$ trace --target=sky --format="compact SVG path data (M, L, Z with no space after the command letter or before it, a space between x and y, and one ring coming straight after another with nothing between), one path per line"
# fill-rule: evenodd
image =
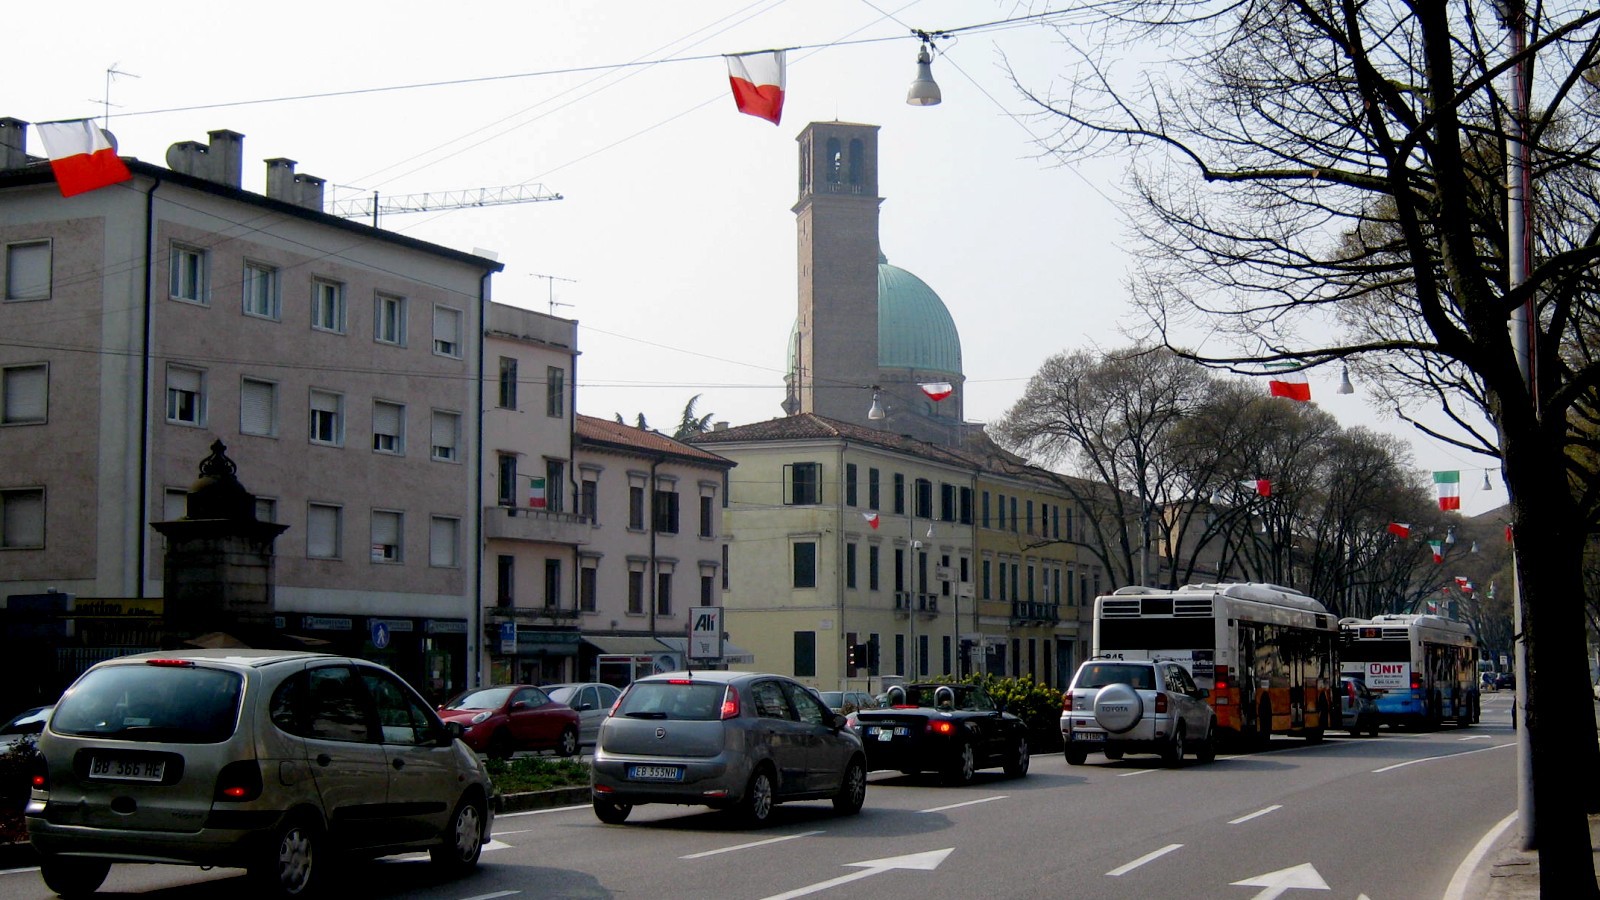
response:
M986 0L655 0L462 4L460 17L433 2L220 4L149 2L134 6L92 0L75 4L71 30L47 3L7 9L9 44L0 60L1 114L33 122L104 115L121 153L163 166L167 146L224 128L245 134L244 189L264 192L266 158L294 158L300 173L324 177L334 200L537 184L558 200L387 217L381 227L463 251L491 251L506 267L493 284L493 299L579 321L578 410L591 416L636 418L670 432L693 396L699 413L738 425L780 416L786 339L796 314L797 136L808 122L838 120L879 125L880 246L890 262L921 277L944 300L961 334L968 420L995 421L1013 404L1040 363L1058 351L1127 347L1129 235L1121 210L1125 159L1060 159L1043 144L1055 126L1020 94L1005 66L1042 95L1065 69L1056 33L1029 20L937 40L933 69L944 103L924 108L905 104L919 44L912 31L951 31L1077 5ZM1363 425L1407 437L1419 469L1459 469L1464 514L1482 514L1506 501L1497 471L1483 491L1486 459L1427 439L1355 395L1337 395L1338 371L1311 371L1312 399L1348 426ZM780 125L736 112L721 55L788 48L786 100Z

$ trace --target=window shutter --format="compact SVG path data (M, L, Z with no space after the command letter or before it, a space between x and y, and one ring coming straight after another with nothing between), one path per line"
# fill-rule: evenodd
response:
M453 354L460 352L460 313L456 310L444 307L435 307L434 312L434 337L436 350Z
M435 412L432 417L431 436L432 455L436 458L445 459L455 459L457 417L448 413Z
M0 546L13 547L38 547L44 545L44 504L42 491L17 491L7 493L4 498L4 534L0 538Z
M396 513L382 512L374 512L372 518L372 543L394 546L399 545L399 517Z
M274 414L275 385L267 382L244 380L241 387L241 432L248 434L269 435L273 434Z
M3 420L7 422L45 421L47 405L47 368L41 365L8 369L4 373Z
M312 505L308 512L308 545L307 554L312 557L331 558L338 555L338 510L332 507Z
M373 429L374 433L383 435L396 436L400 434L401 413L402 407L395 404L377 401L374 405L373 414Z
M337 395L319 391L313 391L311 395L311 408L318 411L333 412L338 412L338 399Z
M434 517L430 524L430 564L434 566L456 566L457 520L448 518Z
M167 374L168 388L176 390L185 391L198 394L200 390L200 373L192 369L169 368Z
M6 277L6 298L14 300L49 299L51 287L51 246L47 241L10 246L6 255L7 270Z

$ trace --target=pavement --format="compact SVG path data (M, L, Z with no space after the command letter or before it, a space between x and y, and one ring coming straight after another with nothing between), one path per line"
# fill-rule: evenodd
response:
M1486 835L1486 851L1471 869L1452 882L1445 900L1520 900L1540 897L1540 872L1537 852L1520 850L1520 831L1513 816L1503 823L1499 830ZM1590 815L1588 819L1589 833L1596 871L1600 873L1600 815Z

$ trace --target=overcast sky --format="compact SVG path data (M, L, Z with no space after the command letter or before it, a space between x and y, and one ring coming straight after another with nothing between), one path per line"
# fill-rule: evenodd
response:
M918 46L911 30L950 30L1037 13L1048 6L988 0L706 0L439 4L435 2L218 4L72 4L72 23L48 3L7 8L9 44L0 61L6 114L30 121L109 115L121 153L163 165L167 146L225 128L245 134L245 189L263 191L266 158L289 157L344 199L538 183L564 200L391 217L382 226L460 250L492 250L507 267L493 285L495 299L579 320L579 411L598 416L645 414L653 426L671 431L689 397L700 394L699 411L736 424L779 416L786 341L796 310L797 136L808 122L834 119L880 125L881 246L889 261L920 276L943 298L961 332L969 420L990 421L1006 412L1042 360L1059 350L1126 346L1126 229L1118 209L1124 160L1055 158L1036 142L1053 127L1022 99L1003 68L1007 61L1037 93L1047 93L1063 58L1054 33L1033 23L979 30L938 42L933 71L945 101L931 108L904 104ZM779 126L735 112L721 54L790 47L787 98ZM1485 459L1418 438L1412 441L1419 469L1461 469L1464 512L1478 514L1505 502L1503 485L1482 491ZM1410 433L1356 396L1335 395L1338 372L1310 373L1314 399L1345 423Z

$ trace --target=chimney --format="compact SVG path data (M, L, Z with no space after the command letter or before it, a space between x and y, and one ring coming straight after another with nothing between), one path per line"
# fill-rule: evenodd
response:
M297 161L287 158L274 158L265 160L267 168L266 177L266 194L268 198L291 203L296 202L294 172Z
M729 430L729 422L725 421L718 421L713 423L713 431L718 432Z
M317 176L302 174L294 177L298 187L297 194L298 202L302 207L319 212L323 211L323 203L325 179Z
M12 117L0 117L0 171L21 168L29 164L29 158L26 152L27 122Z
M227 130L209 131L210 146L193 141L176 142L169 147L166 156L167 165L174 171L223 184L237 189L242 188L242 143L244 135Z

